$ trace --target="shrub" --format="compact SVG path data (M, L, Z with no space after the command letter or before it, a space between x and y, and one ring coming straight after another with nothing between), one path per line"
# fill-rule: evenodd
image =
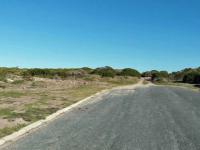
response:
M191 72L187 74L183 77L183 82L186 83L191 83L196 84L200 83L200 73L196 71L192 72Z
M97 68L93 71L90 73L99 75L101 76L104 77L114 77L116 75L116 71L111 67L107 66L105 67Z
M161 71L159 72L160 76L160 77L167 78L168 78L169 75L167 71Z
M157 71L154 71L152 74L152 81L161 81L159 82L167 81L169 76L167 71L159 71L161 72Z
M199 84L200 84L200 74L198 75L196 75L194 81L194 83Z
M129 68L126 68L122 70L119 75L125 76L129 76L140 77L141 75L137 70Z
M154 73L155 74L159 73L159 71L155 70L151 70L153 71L147 71L142 73L142 77L152 77Z
M93 70L93 69L88 67L82 67L84 68L80 68L88 73L88 74L92 72Z

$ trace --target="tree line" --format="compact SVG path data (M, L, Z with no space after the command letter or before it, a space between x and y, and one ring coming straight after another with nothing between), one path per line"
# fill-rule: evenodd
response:
M158 70L147 71L143 73L142 74L143 77L151 77L151 78L153 82L179 82L195 84L200 84L200 67L198 68L186 68L180 71L169 73L166 71L156 71Z
M46 68L29 68L31 69L23 68L25 69L15 67L15 68L0 67L0 81L3 81L6 77L6 76L10 74L14 75L21 76L27 79L34 77L53 78L59 78L63 79L71 77L76 78L78 78L86 76L91 74L96 75L98 75L102 77L109 77L122 76L143 77L150 77L153 82L167 82L171 81L176 82L181 82L195 84L200 84L200 67L198 68L186 68L180 71L169 73L166 71L158 71L156 70L148 71L141 73L137 70L132 68L116 69L113 68L109 66L104 66L106 67L101 67L93 69L93 68L86 67L80 68L60 68L56 69Z
M88 67L78 68L62 68L58 69L44 68L34 68L26 69L28 68L23 69L19 68L12 68L0 67L0 80L4 79L6 76L11 74L21 76L27 79L34 77L51 78L59 78L63 79L71 77L76 78L78 78L86 76L91 74L96 75L98 75L102 77L107 77L124 76L128 76L139 77L141 76L140 72L136 70L131 68L119 69L115 69L109 66L104 66L106 67L101 67L94 69Z
M185 83L200 84L200 67L198 68L187 68L177 72L173 72L171 76L173 76L171 77L175 79L173 80L181 81Z

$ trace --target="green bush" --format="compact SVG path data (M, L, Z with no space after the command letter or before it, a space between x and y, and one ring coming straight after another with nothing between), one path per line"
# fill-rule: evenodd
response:
M93 69L88 67L82 67L84 68L80 68L85 71L89 74L93 71Z
M116 70L115 70L111 67L107 66L105 67L97 68L90 73L95 74L102 76L103 77L114 77L116 74Z
M0 81L7 82L6 77L6 76L0 74Z
M200 67L198 68L186 68L180 71L174 72L170 74L170 78L171 80L180 81L187 83L199 83L199 79L198 75L200 74Z
M195 84L200 84L200 74L198 75L196 75L194 81Z
M141 76L144 77L152 77L154 73L155 74L159 73L159 71L155 70L151 70L153 71L149 71L143 72Z
M152 81L157 81L161 82L169 80L168 79L169 75L167 71L160 71L160 72L158 71L154 71L152 74Z
M161 77L166 78L170 77L169 76L168 72L166 71L160 71L159 73Z
M185 75L183 79L184 84L185 83L189 83L198 84L200 83L200 73L196 71L195 72L191 72Z
M137 70L129 68L126 68L122 70L119 74L119 75L126 76L140 77L141 75Z

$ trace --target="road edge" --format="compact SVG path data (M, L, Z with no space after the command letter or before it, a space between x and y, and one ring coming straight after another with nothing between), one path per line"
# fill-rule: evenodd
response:
M107 93L113 91L111 90L122 89L134 89L140 87L145 87L152 86L151 84L147 84L147 85L142 84L143 82L143 80L140 80L139 82L133 85L128 85L116 87L109 89L101 90L101 91L94 94L81 100L76 103L73 104L54 113L48 116L44 119L43 120L39 120L25 127L24 127L18 131L15 132L0 139L0 146L1 146L9 142L15 141L16 140L22 136L28 133L34 129L36 129L40 127L45 124L49 123L49 122L54 120L55 119L59 116L65 113L82 104L97 96L103 95Z

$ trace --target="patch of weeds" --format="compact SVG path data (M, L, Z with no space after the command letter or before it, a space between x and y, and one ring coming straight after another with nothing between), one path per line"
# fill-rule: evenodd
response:
M49 101L53 100L57 100L57 97L55 96L50 96L47 94L41 94L39 99L36 103L40 105L40 104L44 105L48 104Z
M68 90L67 93L67 94L69 98L69 100L77 101L89 96L96 93L97 92L103 89L102 87L86 85L87 86L82 86L72 89Z
M5 85L1 85L0 83L0 88L5 89L7 87Z
M138 82L138 78L131 78L126 77L122 77L118 78L111 78L103 79L101 80L110 84L112 84L112 86L113 86L128 85L137 83Z
M31 85L31 87L36 87L37 84L34 82L32 82Z
M0 75L0 81L7 82L6 76L2 75Z
M19 117L24 119L26 121L30 122L34 122L41 119L45 119L46 116L51 114L57 111L59 109L57 108L40 108L39 106L31 104L28 104L25 109L25 112L21 113L17 113L12 111L13 110L7 109L0 109L0 116L1 116L5 119L19 118Z
M24 83L24 80L14 80L16 81L12 82L12 84L17 84L15 85L22 84Z
M16 118L17 116L17 114L10 109L0 109L0 116L6 119L11 118Z
M57 100L57 96L51 96L50 99L55 100Z
M65 107L69 106L78 101L71 102L73 101L65 101L62 105Z
M49 95L44 95L46 94L42 95L41 95L39 100L38 103L43 104L47 104L47 101L50 100L48 96Z
M32 88L35 88L37 86L35 82L32 82L31 85Z
M59 109L57 108L41 108L38 106L37 105L35 106L32 104L28 104L30 105L27 105L24 113L18 113L18 116L22 118L26 121L30 122L34 122L41 119L45 119L45 117L57 111Z
M196 87L195 86L195 85L187 83L183 83L171 82L154 82L154 84L166 86L172 86L183 87L196 91L200 90Z
M38 87L45 88L47 87L44 81L35 81L31 83L31 87L34 88Z
M26 126L25 124L18 124L17 126L13 127L8 127L1 129L0 130L0 138L1 138L7 135L12 134L12 133L17 131Z
M18 98L22 96L25 96L25 93L23 93L15 91L4 91L0 92L0 97L5 97Z
M88 81L94 81L95 79L95 78L91 76L87 76L83 78L83 80Z
M69 99L65 97L61 97L60 100L63 101L67 101Z

